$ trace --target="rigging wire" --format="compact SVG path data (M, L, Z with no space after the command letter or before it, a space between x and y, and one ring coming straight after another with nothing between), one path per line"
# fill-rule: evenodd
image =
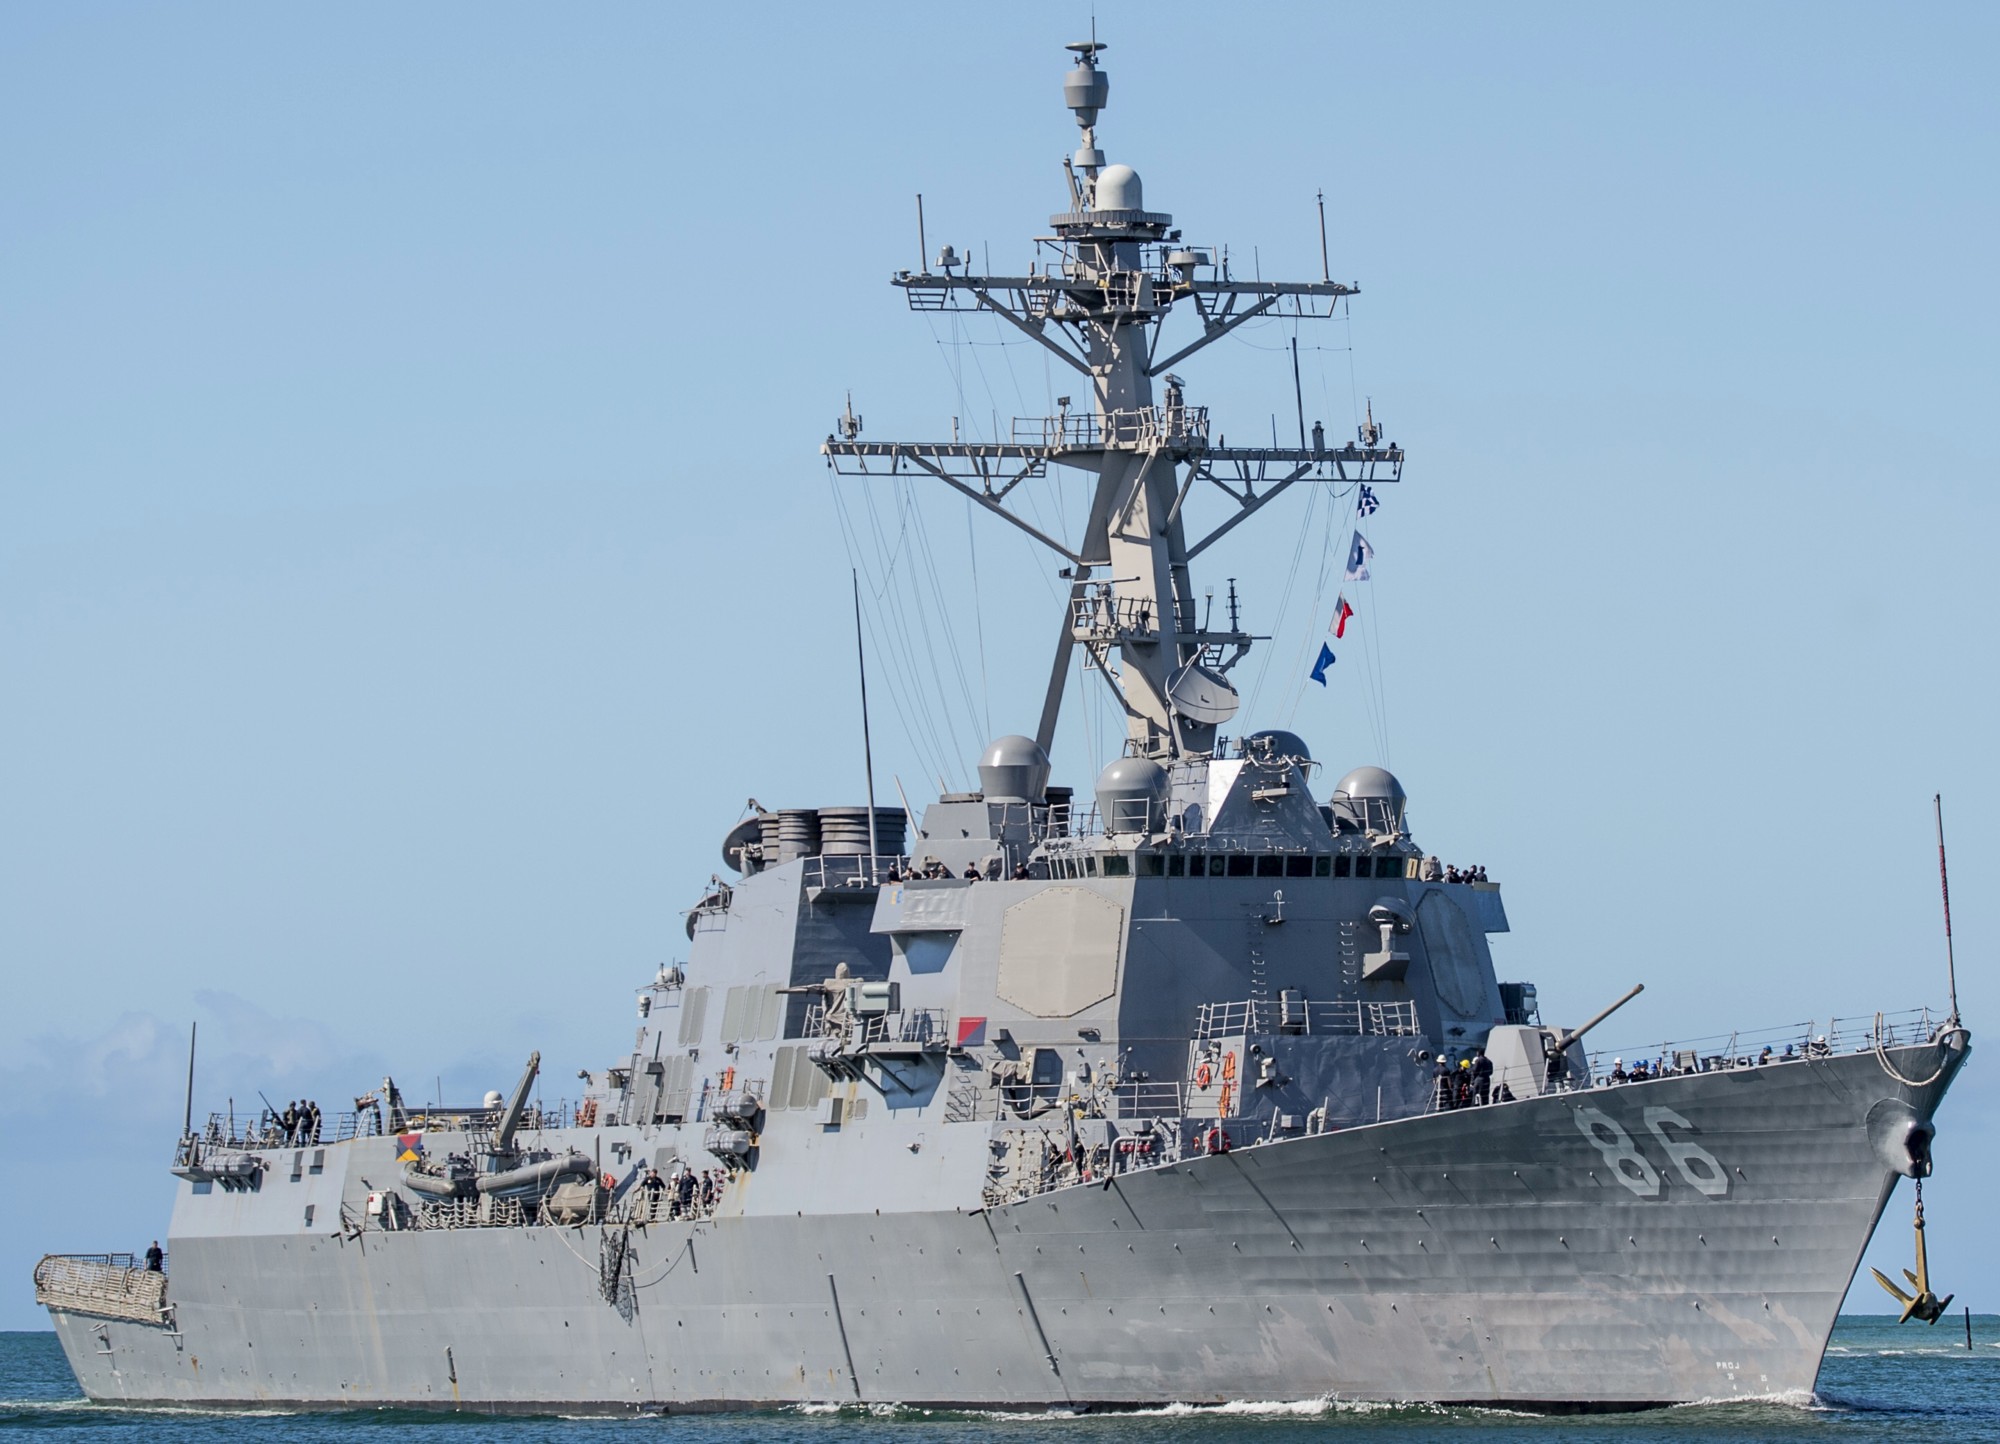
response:
M993 736L990 707L990 683L984 634L983 607L980 585L977 553L975 507L969 497L965 502L968 549L973 600L973 609L978 645L981 702L985 736L990 740Z
M1320 500L1320 490L1315 486L1308 497L1306 513L1299 528L1291 563L1286 569L1277 610L1271 629L1274 638L1284 627L1307 537L1310 533L1313 517ZM1266 648L1249 696L1245 701L1244 712L1246 717L1254 715L1276 648Z
M882 617L882 598L889 584L885 577L878 581L878 570L869 563L843 490L836 479L834 489L837 516L849 560L867 580L864 618L877 654L890 664L884 667L883 689L889 695L909 748L928 764L942 755L936 743L935 731L917 705L919 699L908 697L908 675L899 655L898 640L885 635L890 629ZM879 533L873 536L879 549Z

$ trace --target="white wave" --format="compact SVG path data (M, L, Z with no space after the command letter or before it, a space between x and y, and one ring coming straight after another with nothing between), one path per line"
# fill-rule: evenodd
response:
M1833 1407L1812 1390L1784 1390L1764 1393L1706 1397L1670 1405L1672 1409L1714 1408L1735 1405L1771 1406L1796 1409L1812 1412L1825 1412Z

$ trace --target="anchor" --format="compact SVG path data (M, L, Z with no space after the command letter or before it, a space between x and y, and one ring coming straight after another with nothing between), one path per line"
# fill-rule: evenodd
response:
M1924 1232L1925 1228L1922 1195L1922 1178L1917 1177L1914 1218L1916 1271L1903 1270L1903 1276L1916 1291L1914 1295L1907 1293L1878 1269L1870 1269L1877 1281L1904 1306L1899 1323L1908 1321L1914 1317L1934 1326L1950 1304L1954 1296L1949 1294L1940 1299L1932 1292L1929 1286Z

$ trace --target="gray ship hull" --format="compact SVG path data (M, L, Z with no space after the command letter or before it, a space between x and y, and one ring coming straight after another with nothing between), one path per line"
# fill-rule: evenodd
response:
M621 1284L605 1289L600 1226L173 1238L170 1321L156 1326L51 1308L72 1368L92 1400L199 1406L407 1406L498 1411L631 1411L884 1401L1007 1408L1338 1398L1611 1408L1810 1391L1838 1308L1897 1180L1900 1140L1931 1116L1965 1054L1936 1044L1890 1051L1902 1084L1870 1052L1570 1093L1305 1137L1145 1170L987 1210L725 1218L636 1229Z

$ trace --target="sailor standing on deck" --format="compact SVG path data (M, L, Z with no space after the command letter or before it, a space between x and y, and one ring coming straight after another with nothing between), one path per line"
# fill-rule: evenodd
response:
M163 1272L164 1254L158 1241L154 1240L144 1255L146 1270L154 1272Z

